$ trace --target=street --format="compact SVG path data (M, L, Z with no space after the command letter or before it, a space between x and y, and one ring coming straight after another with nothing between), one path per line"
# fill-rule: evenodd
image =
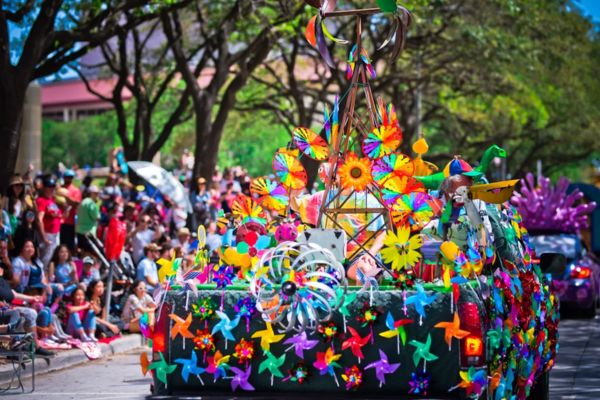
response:
M33 394L18 396L23 398L55 400L60 399L87 399L94 400L129 399L142 400L149 394L150 376L143 377L139 365L139 356L143 350L139 349L128 353L109 357L77 367L42 375L36 377L36 390ZM600 380L597 375L600 368L600 320L597 316L594 320L584 319L564 319L560 325L560 347L556 364L551 374L551 392L550 399L576 400L583 399L598 399L600 395Z

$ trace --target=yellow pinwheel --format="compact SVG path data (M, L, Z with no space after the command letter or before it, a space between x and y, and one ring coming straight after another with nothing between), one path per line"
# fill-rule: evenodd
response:
M386 263L392 263L392 270L400 270L406 267L407 264L414 267L418 260L422 257L420 253L415 250L421 248L422 244L421 238L418 234L410 237L410 228L406 227L398 229L397 235L392 232L394 231L388 231L384 243L385 247L381 250L382 257Z
M267 329L262 331L255 332L252 336L252 338L261 338L261 346L265 351L270 351L270 343L276 343L282 340L285 336L284 334L280 335L275 335L272 328L271 323L267 322Z
M159 282L160 283L164 282L165 277L169 276L176 275L176 271L173 267L175 260L175 253L173 253L173 257L170 261L162 258L157 261L157 262L161 267L158 272Z

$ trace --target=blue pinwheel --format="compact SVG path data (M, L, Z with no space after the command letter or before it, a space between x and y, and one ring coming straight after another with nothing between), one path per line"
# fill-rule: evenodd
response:
M227 347L227 340L235 341L235 339L231 332L232 330L238 326L240 319L240 315L238 315L232 320L228 317L226 313L216 310L215 312L219 317L222 320L214 326L211 333L213 336L216 332L220 331L223 335L226 340L226 349Z
M190 359L178 359L174 360L175 363L182 364L182 369L181 373L182 377L187 384L189 377L189 373L196 375L202 384L205 385L200 376L200 375L205 372L205 369L197 366L197 357L196 352L192 351Z
M433 295L428 297L425 292L424 288L418 283L414 283L417 290L417 293L411 296L406 299L406 305L413 304L415 305L415 310L421 315L420 324L422 324L422 318L426 316L425 311L423 307L429 305L434 302L437 297L437 293Z

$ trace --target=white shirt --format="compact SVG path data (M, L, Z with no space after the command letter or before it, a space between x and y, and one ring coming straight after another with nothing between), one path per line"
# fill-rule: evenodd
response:
M136 263L140 261L144 255L143 252L144 247L152 242L152 239L154 235L154 231L147 229L146 230L137 232L132 238L133 258Z
M175 238L171 240L171 243L172 247L179 246L181 246L184 252L184 254L187 254L190 246L189 240L183 243L180 242L178 238Z

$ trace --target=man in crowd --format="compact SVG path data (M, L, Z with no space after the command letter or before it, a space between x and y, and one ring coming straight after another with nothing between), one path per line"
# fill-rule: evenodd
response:
M92 253L93 249L90 245L88 240L84 235L89 232L96 236L98 226L98 222L101 216L97 203L99 196L99 190L97 186L92 185L87 189L89 196L82 201L77 209L77 230L76 228L79 248L81 248L84 253Z
M158 270L156 262L160 255L161 248L154 243L150 243L144 247L143 251L144 257L138 264L137 269L137 274L136 279L146 282L148 289L148 293L152 293L152 292L158 283Z
M131 234L131 240L133 251L133 259L138 264L145 254L144 249L150 243L160 238L162 234L158 226L158 222L147 215L143 215L139 220L137 225Z
M63 175L64 183L62 186L61 191L67 202L68 209L63 219L60 229L60 243L66 245L74 256L76 254L75 235L75 221L78 207L82 200L82 195L80 190L72 183L75 176L75 172L69 168Z
M40 258L44 266L47 267L55 249L60 243L60 232L62 212L58 207L54 199L54 194L56 186L56 181L52 178L48 177L43 180L43 186L42 195L36 199L38 210L38 215L42 238L43 241L40 246Z
M182 228L177 231L177 238L173 239L171 242L172 246L181 246L183 250L184 254L187 254L190 246L189 239L191 235L189 229L185 227Z

